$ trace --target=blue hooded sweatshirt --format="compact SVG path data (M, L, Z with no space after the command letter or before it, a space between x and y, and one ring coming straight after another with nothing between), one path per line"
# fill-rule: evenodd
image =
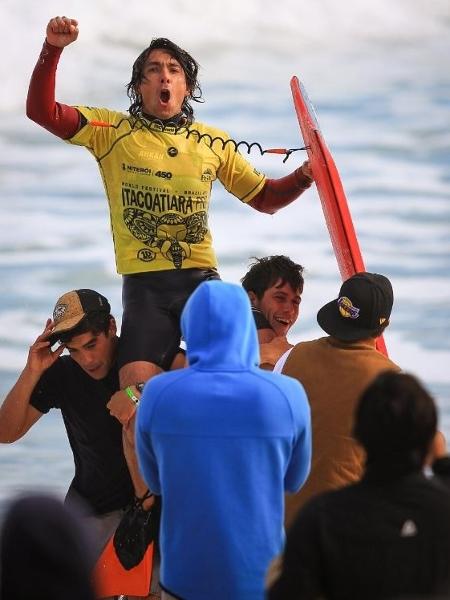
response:
M145 387L137 415L136 439L140 471L152 492L162 495L161 544L161 583L164 589L185 600L261 600L264 596L264 579L269 563L283 548L284 491L297 492L310 471L311 435L309 406L302 386L294 379L262 370L258 366L259 352L256 331L247 294L240 286L219 281L208 281L201 284L188 300L181 317L181 327L186 342L189 367L153 377Z

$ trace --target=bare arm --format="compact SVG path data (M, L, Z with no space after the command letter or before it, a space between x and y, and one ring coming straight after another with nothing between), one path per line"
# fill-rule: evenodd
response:
M48 368L57 360L65 347L61 346L54 351L51 350L48 339L53 323L49 318L44 330L30 348L26 365L17 381L6 397L0 408L0 443L11 443L21 438L37 421L43 414L28 403L37 383L44 372Z
M268 365L273 369L278 360L288 349L294 347L288 342L286 337L276 336L268 343L264 343L260 344L260 350L261 364Z
M56 17L48 23L46 34L46 40L32 75L28 92L26 109L28 117L55 135L63 139L70 139L83 125L80 113L74 108L55 101L55 82L57 65L63 48L77 39L78 35L78 25L75 20L64 17Z
M310 187L313 181L312 172L308 161L305 161L301 166L289 175L279 179L270 179L266 180L264 187L249 203L250 206L263 213L273 214L278 210L288 205L301 195L301 193Z

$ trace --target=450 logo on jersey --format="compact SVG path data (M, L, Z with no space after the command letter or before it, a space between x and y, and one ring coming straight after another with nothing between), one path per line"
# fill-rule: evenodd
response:
M199 243L203 241L208 230L207 223L207 213L203 211L196 213L184 218L175 213L168 213L158 217L153 214L143 210L134 208L126 208L123 213L124 222L134 237L147 246L138 251L137 258L142 261L149 262L155 259L158 252L165 258L173 263L176 269L182 268L183 260L190 257L191 253L190 245Z
M160 177L161 178L170 180L172 177L172 173L170 172L158 170L159 171L153 172L149 167L143 167L122 163L122 170L132 173L143 175L152 175L156 177Z

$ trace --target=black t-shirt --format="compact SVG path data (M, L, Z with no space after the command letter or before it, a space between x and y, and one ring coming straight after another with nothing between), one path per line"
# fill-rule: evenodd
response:
M62 356L43 375L33 391L30 402L39 412L46 413L52 408L60 408L75 462L75 475L68 492L67 501L79 495L96 514L103 514L126 506L133 497L134 491L124 455L122 441L122 427L118 420L110 415L106 405L112 396L119 388L118 370L115 366L103 380L96 380L91 377L69 356Z

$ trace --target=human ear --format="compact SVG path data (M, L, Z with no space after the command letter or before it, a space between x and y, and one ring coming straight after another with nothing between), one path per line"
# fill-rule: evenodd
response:
M109 332L111 336L115 336L117 332L117 325L114 317L111 317L110 320L109 328Z
M247 292L252 306L257 307L258 303L258 299L256 295L253 291L249 291Z

